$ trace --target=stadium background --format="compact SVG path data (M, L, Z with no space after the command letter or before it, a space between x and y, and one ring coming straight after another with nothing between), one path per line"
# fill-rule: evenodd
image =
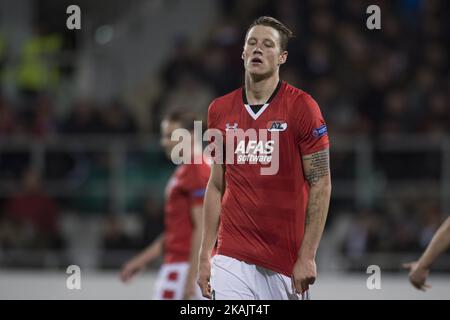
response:
M450 254L443 255L435 265L430 281L434 288L426 294L417 292L408 284L406 272L401 270L401 263L418 258L439 225L450 212L450 85L449 76L450 4L445 0L347 1L254 0L250 1L204 0L189 1L173 0L89 1L1 0L0 9L0 298L67 298L146 299L150 297L155 273L162 260L154 262L146 273L126 287L118 281L118 270L126 260L145 246L161 231L164 186L174 166L166 160L159 146L158 130L162 115L170 110L194 110L205 115L210 100L242 85L243 70L240 55L246 28L258 15L273 15L294 30L297 36L290 44L288 63L281 68L282 78L310 93L319 103L327 122L332 143L331 160L334 187L328 220L318 259L319 278L315 298L394 298L450 298ZM71 263L81 267L83 289L78 292L65 289L66 269ZM373 264L380 266L382 273L382 290L368 290L366 268ZM68 30L66 7L75 3L81 7L81 30ZM366 9L372 3L381 7L381 30L368 30Z

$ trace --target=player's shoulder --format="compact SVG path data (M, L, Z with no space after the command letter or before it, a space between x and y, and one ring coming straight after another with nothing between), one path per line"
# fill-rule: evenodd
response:
M241 93L242 88L240 87L224 95L218 97L214 99L211 103L209 107L209 112L213 111L218 112L225 110L231 106L231 105L234 101Z
M311 95L305 91L290 84L286 82L285 81L284 95L296 101L303 101L307 100L312 99Z
M298 111L307 111L311 109L315 109L318 108L318 105L314 98L307 92L290 84L286 83L285 89L284 93L287 97L292 103L290 104Z

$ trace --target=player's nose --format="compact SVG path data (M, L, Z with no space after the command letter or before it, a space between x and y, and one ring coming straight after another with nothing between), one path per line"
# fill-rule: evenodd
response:
M262 50L259 46L255 46L255 48L254 48L252 53L255 54L261 54L262 56Z

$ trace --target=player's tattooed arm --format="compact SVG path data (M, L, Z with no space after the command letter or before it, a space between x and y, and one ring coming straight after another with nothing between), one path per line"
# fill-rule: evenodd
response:
M308 182L310 186L310 193L306 215L306 225L310 223L312 215L318 215L325 210L327 213L331 187L330 169L329 156L329 148L317 152L303 156L303 167L305 178Z
M301 246L298 253L298 257L293 270L293 284L297 293L302 292L308 289L310 284L313 284L317 275L315 260L316 253L321 239L327 217L331 192L331 183L329 161L329 149L324 150L311 154L303 156L302 160L305 177L310 185L309 195L305 219L305 224L304 235Z
M308 209L306 213L306 224L309 224L311 219L311 215L322 210L320 207L326 199L326 194L323 193L323 189L330 185L330 175L329 152L328 148L317 152L303 156L303 166L305 177L312 189L309 196Z
M304 156L303 159L303 166L306 179L311 186L316 185L321 179L325 177L329 177L330 173L329 160L329 149L325 149L318 152Z

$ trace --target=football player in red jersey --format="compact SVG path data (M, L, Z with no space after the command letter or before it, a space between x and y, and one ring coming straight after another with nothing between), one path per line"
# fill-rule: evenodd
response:
M227 161L223 164L216 161L212 166L204 203L202 244L199 255L199 276L198 283L205 297L215 299L309 299L309 286L314 283L317 275L315 257L324 228L328 212L331 190L331 183L329 163L329 142L326 125L317 104L310 95L279 79L279 68L288 58L287 43L293 32L273 17L259 17L248 29L242 54L245 71L245 86L215 100L210 104L208 112L208 128L218 130L227 144ZM238 130L258 130L256 141L248 136L237 144L231 157L235 157L231 164L229 158L227 135ZM246 161L262 154L270 161L274 148L278 153L277 173L268 175L261 174L262 162ZM211 252L217 240L216 255L211 259ZM267 141L262 140L263 133L268 136ZM278 138L273 140L275 132Z
M422 255L418 261L413 262L405 264L402 266L410 271L409 275L409 279L412 285L416 288L423 291L432 287L425 282L429 274L430 269L432 265L439 255L449 248L450 244L450 217L448 217L442 224L436 232L431 241Z
M201 217L203 200L206 186L210 172L210 167L205 160L200 164L180 164L176 169L166 187L165 220L165 230L155 241L139 254L123 266L121 273L122 281L127 282L138 272L142 270L147 264L164 253L164 261L157 278L154 299L191 299L202 298L201 293L196 283L198 254L201 238ZM192 138L194 130L194 121L198 119L194 114L186 113L172 113L163 120L161 126L162 137L161 142L168 158L171 158L172 150L178 142L171 139L172 133L176 130L182 128L189 130ZM192 140L194 155L202 152L201 142Z

